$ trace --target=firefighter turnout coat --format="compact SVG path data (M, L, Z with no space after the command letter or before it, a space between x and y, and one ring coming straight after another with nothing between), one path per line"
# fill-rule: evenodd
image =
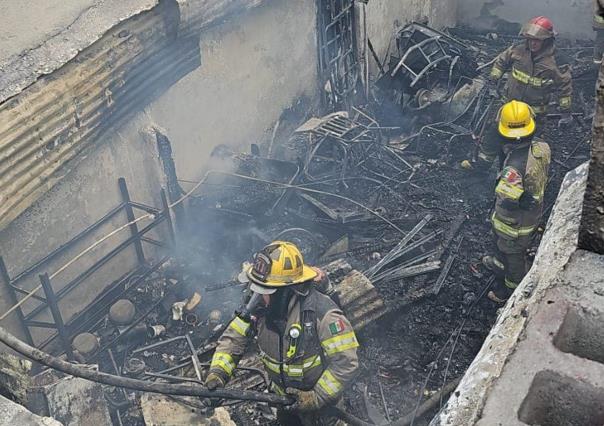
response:
M272 382L271 390L281 395L289 387L305 391L314 390L326 404L336 403L341 396L345 387L356 375L358 367L357 349L359 345L354 331L343 313L329 297L311 287L306 296L295 292L289 303L287 323L282 333L267 325L267 318L261 315L253 324L236 316L220 338L211 363L210 372L219 375L227 381L232 375L250 340L256 337L261 359Z
M526 102L534 109L537 114L546 113L546 108L554 93L558 92L558 104L563 111L571 108L572 83L570 70L565 66L559 68L555 58L555 49L552 38L545 41L543 48L533 56L526 41L522 43L512 46L504 51L497 57L490 74L493 79L500 79L505 72L510 72L506 95L508 101L515 100Z
M493 228L498 237L508 240L518 240L526 237L530 237L537 228L541 219L545 189L548 178L548 172L551 156L549 145L538 138L531 142L527 142L511 149L505 159L496 186L496 203L492 218Z

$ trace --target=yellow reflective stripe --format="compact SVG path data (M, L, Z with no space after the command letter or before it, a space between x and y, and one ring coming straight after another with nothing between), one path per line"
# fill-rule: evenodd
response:
M285 391L279 386L273 382L271 384L271 390L275 393L282 396L286 395Z
M319 355L315 355L304 360L302 364L283 364L283 373L291 377L301 377L306 372L311 369L321 365L321 359ZM261 354L261 359L266 368L271 371L275 373L280 374L280 364L265 354Z
M547 106L543 105L539 105L535 106L531 105L532 108L535 114L542 114L546 112L547 110Z
M491 77L495 79L500 79L503 74L503 70L499 69L499 68L494 66L491 71L490 74Z
M314 358L314 359L311 357L304 361L303 367L305 371L306 371L321 365L322 361L321 362L321 357L317 354Z
M350 331L341 335L338 335L320 342L328 356L344 351L358 347L359 345L355 335L354 331Z
M518 81L524 84L531 85L537 87L541 87L553 84L554 81L550 79L544 79L537 77L533 77L528 74L523 72L519 70L514 67L512 70L512 77Z
M278 374L280 373L280 369L279 364L273 363L267 359L265 358L263 358L261 359L266 368L271 371Z
M515 289L518 287L518 283L514 282L515 281L510 280L506 277L504 281L504 282L506 286L507 287L511 289Z
M221 369L229 376L231 376L236 365L231 355L227 353L221 352L216 352L213 357L211 363L210 368L215 368L217 367Z
M524 191L521 187L511 184L504 179L500 179L500 180L496 188L496 193L508 199L515 200L516 202L520 198Z
M521 227L516 228L502 221L497 218L496 214L495 212L492 216L491 220L495 230L505 235L515 238L522 236L527 236L534 232L537 226Z
M231 322L229 327L236 331L240 335L245 337L246 336L250 326L251 325L247 322L238 317L235 317Z
M329 370L325 370L322 375L319 379L317 383L322 390L330 396L334 396L338 395L341 391L343 387L341 383L337 380Z
M571 97L561 97L559 100L559 104L561 108L566 109L570 108L571 104Z

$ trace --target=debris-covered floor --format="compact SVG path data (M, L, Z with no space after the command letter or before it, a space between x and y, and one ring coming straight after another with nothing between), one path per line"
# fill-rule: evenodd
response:
M301 247L308 263L323 266L334 262L365 274L385 304L378 311L360 316L361 376L347 396L346 409L358 417L378 423L403 417L445 385L463 375L493 324L499 307L484 297L490 279L479 260L493 248L487 218L493 202L494 169L485 176L461 170L458 164L472 152L496 105L483 83L465 84L490 70L485 64L513 41L515 37L451 29L451 38L433 47L451 56L424 74L400 60L406 50L431 34L429 29L411 26L399 33L397 46L385 68L390 81L382 77L371 91L371 102L358 102L349 114L307 115L304 120L281 124L281 128L296 130L274 132L263 145L253 146L251 154L234 153L224 146L214 149L212 167L219 172L211 174L186 209L178 252L170 262L124 296L134 304L133 315L123 306L120 321L105 319L93 331L100 343L91 343L92 362L98 362L102 371L149 379L166 380L166 373L200 381L218 336L240 304L244 287L237 279L243 261L249 261L252 253L273 239L291 240ZM565 173L588 159L591 117L596 71L592 69L589 42L558 40L560 58L572 65L576 119L570 126L559 130L555 114L541 134L554 151L545 206L544 225ZM141 396L127 391L109 389L105 391L114 424L144 425ZM275 424L272 411L248 404L231 404L228 408L237 424ZM266 389L265 376L250 358L248 368L232 386L256 390ZM413 424L426 424L438 405ZM201 402L189 401L187 406L195 411ZM143 396L145 407L158 406ZM334 272L334 282L343 278Z

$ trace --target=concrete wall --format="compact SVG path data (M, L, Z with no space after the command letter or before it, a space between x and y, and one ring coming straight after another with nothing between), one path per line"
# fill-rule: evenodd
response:
M121 128L104 136L71 173L0 233L0 253L4 258L12 276L61 245L95 221L121 201L116 180L123 175L129 184L131 199L160 207L158 194L162 179L154 143L142 136L150 126L159 126L165 130L173 145L173 152L179 177L194 180L202 175L206 160L213 147L219 144L248 147L250 143L259 141L278 119L282 111L301 97L317 98L315 11L314 0L292 2L269 0L262 6L203 32L200 37L201 59L202 66L181 80ZM66 318L78 311L102 290L104 286L133 266L135 257L132 249L131 256L123 256L98 272L84 289L73 292L61 306ZM127 231L97 248L93 255L85 257L54 281L57 289L127 236ZM93 242L89 239L55 262L50 273ZM5 288L0 287L0 313L6 311L10 305ZM101 236L125 222L122 216L96 235ZM1 324L18 333L15 315ZM30 288L38 284L37 275L23 287Z
M19 53L24 50L33 48L45 41L54 34L61 31L75 21L83 12L94 4L94 0L5 0L0 3L0 14L3 24L0 28L0 60Z
M200 41L202 66L184 78L148 109L148 117L162 126L172 141L177 169L181 178L194 179L202 175L202 168L212 148L219 144L249 147L249 143L257 143L272 128L284 109L290 106L300 97L317 97L317 63L314 0L291 2L272 0L248 13L245 18L234 20L203 33Z
M494 29L497 18L514 23L522 23L535 16L545 15L553 20L557 32L564 36L580 38L593 38L593 32L591 27L592 13L591 8L592 0L535 0L531 1L521 0L459 0L458 17L459 23L485 29Z
M119 203L117 177L124 176L128 182L132 199L159 207L158 190L163 180L154 144L143 136L145 130L152 126L160 126L170 138L179 178L194 180L202 176L211 150L220 143L245 148L267 136L283 111L302 98L317 100L318 94L315 0L286 1L282 0L266 0L263 4L202 32L200 36L201 66L181 79L126 124L99 139L83 160L50 191L0 233L0 250L13 276L74 236ZM440 27L454 24L453 0L382 0L369 2L367 9L368 35L383 57L395 28L430 15L430 24ZM74 293L61 306L67 318L92 300L106 285L134 264L133 254L117 260L96 274L86 287ZM59 288L128 235L126 231L84 258L53 282ZM75 248L56 262L48 272L53 271L90 244L90 240ZM5 289L0 286L0 314L10 306ZM122 217L98 233L97 237L124 223ZM14 332L19 332L14 314L4 325ZM31 288L38 284L35 276L24 288Z

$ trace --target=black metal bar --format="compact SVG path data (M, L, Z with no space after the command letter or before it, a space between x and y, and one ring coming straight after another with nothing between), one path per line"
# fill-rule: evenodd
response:
M134 201L130 200L129 204L134 208L153 214L157 214L161 213L161 210L154 207L145 205Z
M16 305L18 303L17 298L15 291L16 290L12 284L11 279L2 256L0 256L0 279L7 288L9 301L12 306ZM28 327L25 322L24 314L20 306L16 309L16 313L21 324L23 330L22 330L27 342L28 343L33 346L34 345L32 336Z
M152 312L163 302L163 298L160 298L157 302L150 307L141 317L137 319L132 323L117 336L111 341L106 344L98 350L94 357L91 357L91 360L97 357L101 353L111 347L119 341L123 336L127 335L130 330L131 330L139 324Z
M31 320L26 320L25 323L28 327L48 328L57 329L56 324L46 322Z
M68 242L56 249L48 255L17 275L12 281L13 284L32 274L43 265L54 259L54 258L68 249L111 219L123 209L124 204L121 204L110 211L96 222L87 228Z
M202 381L201 367L201 363L198 357L196 348L195 347L189 334L187 333L186 332L185 337L188 345L191 351L191 358L193 362L194 369L198 380Z
M46 296L50 310L58 331L59 336L63 344L69 360L74 360L74 358L69 337L65 328L61 314L58 306L58 302L47 273L39 275L40 280Z
M172 203L176 202L185 192L180 186L177 177L175 164L173 159L171 143L168 137L162 133L159 129L154 128L155 132L158 152L160 160L163 166L164 173L166 177L167 194L170 201ZM184 222L184 207L181 203L174 207L174 221L177 228L180 229Z
M123 298L124 294L131 288L137 287L139 283L147 278L150 274L154 272L170 258L166 256L150 267L144 266L140 266L126 274L106 289L104 293L100 295L94 305L104 305L100 308L96 308L94 313L90 314L91 308L90 306L82 312L67 322L66 327L70 335L75 335L87 329L92 329L100 318L105 315L112 303L116 300ZM97 354L108 347L112 346L121 337L141 322L158 304L154 304L152 308L140 318L135 321L109 344L105 345ZM57 338L57 333L42 343L39 347L44 348L53 342ZM126 285L132 278L138 274L141 268L146 269L143 273L137 277L136 281L126 288Z
M157 348L163 346L167 344L176 342L180 340L183 340L187 337L183 335L174 337L161 341L142 347L140 347L132 351L132 355Z
M25 290L12 284L9 284L11 288L15 289L13 290L21 294L28 295L30 294L30 291ZM46 299L40 296L34 294L30 296L32 297L31 298L35 299L44 303L46 303Z
M167 220L168 226L169 238L173 248L175 244L175 236L174 229L169 206L165 190L162 188L160 193L161 197L162 207L163 205L162 216Z
M137 236L131 236L104 256L87 270L82 273L56 293L59 300L63 298L79 285L91 275L111 260L134 241ZM158 225L164 220L163 216L158 216L155 220L140 231L139 230L139 235L143 235ZM27 319L33 318L43 310L46 306L37 307L27 314Z
M169 256L165 256L151 266L143 266L131 271L123 276L113 287L105 291L101 296L97 297L97 301L94 305L103 305L95 310L99 311L106 313L115 300L122 299L127 292L133 288L137 288L139 284L145 280L161 266L168 261ZM67 326L70 331L74 324L87 323L91 321L84 316L89 316L85 310L82 314L70 321ZM119 290L114 295L115 289ZM137 278L133 281L131 280L135 277Z
M126 182L124 178L120 177L118 180L118 184L122 198L124 204L128 222L132 222L135 220L135 217L132 206L130 203L130 198ZM139 265L145 264L145 258L144 253L141 242L137 224L135 223L131 223L129 226L132 236L134 236L134 245Z
M141 237L141 241L154 245L159 247L166 248L167 246L164 242L156 240L151 238L145 237Z

